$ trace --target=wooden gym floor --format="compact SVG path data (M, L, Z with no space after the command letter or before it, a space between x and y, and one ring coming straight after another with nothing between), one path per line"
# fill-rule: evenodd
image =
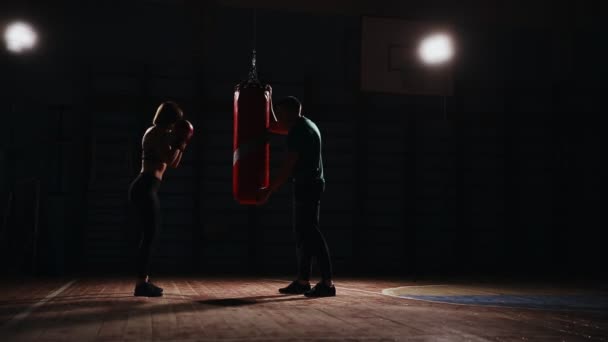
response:
M132 296L132 283L128 277L109 278L51 279L0 279L0 341L262 341L297 340L314 341L367 340L460 341L608 341L608 295L604 287L543 285L491 283L413 281L389 279L337 279L338 296L333 298L309 299L302 296L280 296L275 290L286 283L280 279L238 278L159 277L154 281L166 290L163 298L136 298Z

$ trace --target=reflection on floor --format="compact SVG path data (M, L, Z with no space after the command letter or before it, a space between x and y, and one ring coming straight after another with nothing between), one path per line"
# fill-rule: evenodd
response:
M65 341L116 341L295 340L451 340L495 341L522 340L571 341L608 340L608 315L606 294L597 283L593 288L584 286L512 284L496 283L488 284L409 281L405 279L341 279L337 281L338 297L309 299L303 296L286 296L277 293L277 288L286 284L286 280L250 278L168 277L155 279L155 283L165 288L165 296L160 298L137 298L132 296L133 285L130 278L82 278L70 284L71 279L0 279L0 341L60 340Z
M382 293L388 295L409 299L420 300L441 303L472 305L528 308L554 310L589 310L608 311L608 291L597 289L581 288L539 284L533 285L523 285L519 284L506 286L499 284L485 285L474 284L442 284L422 286L405 286L394 288L384 289Z

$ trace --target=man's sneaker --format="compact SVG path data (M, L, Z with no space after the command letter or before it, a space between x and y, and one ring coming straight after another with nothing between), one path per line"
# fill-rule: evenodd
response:
M296 280L295 280L286 287L282 288L279 289L279 292L285 294L303 294L311 289L311 288L310 284L303 285L301 284Z
M329 286L322 282L321 282L317 284L312 288L303 294L307 297L327 297L336 296L336 290L334 285Z
M136 285L134 292L134 296L155 297L159 297L163 295L163 289L155 285L150 282L147 282Z

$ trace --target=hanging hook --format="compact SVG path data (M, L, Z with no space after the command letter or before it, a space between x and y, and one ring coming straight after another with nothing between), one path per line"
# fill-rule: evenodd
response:
M256 49L257 41L257 9L254 8L253 11L253 51L257 50Z
M253 8L253 41L251 67L249 74L249 82L258 82L257 67L256 45L257 43L257 9Z

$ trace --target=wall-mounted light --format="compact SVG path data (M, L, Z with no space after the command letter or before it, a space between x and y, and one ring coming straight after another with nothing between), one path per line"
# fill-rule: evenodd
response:
M454 48L452 39L448 34L442 33L434 33L422 39L418 48L418 55L423 62L428 65L440 65L449 62L452 58L454 54Z
M38 37L34 28L28 23L21 21L16 21L7 26L4 32L4 39L7 50L13 53L23 53L33 49L37 43Z

